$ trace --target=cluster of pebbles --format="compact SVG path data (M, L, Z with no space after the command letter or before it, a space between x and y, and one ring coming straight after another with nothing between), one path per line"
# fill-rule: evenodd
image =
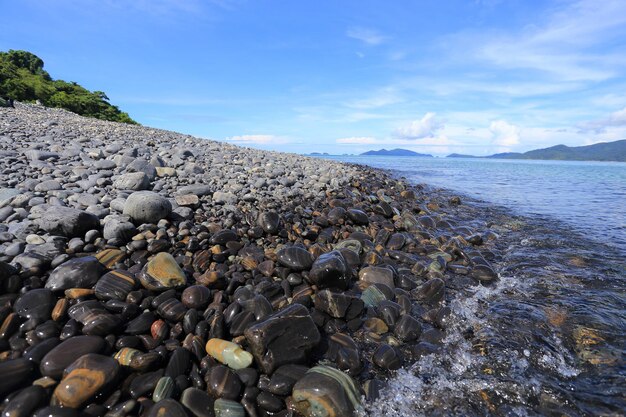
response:
M0 109L0 409L3 416L349 416L363 411L365 402L375 400L394 370L441 349L451 315L448 303L459 286L486 285L498 278L490 264L489 243L496 235L457 224L452 215L461 203L459 198L445 199L371 169L318 159L242 148L166 131L84 118L62 110L16 103L15 108Z

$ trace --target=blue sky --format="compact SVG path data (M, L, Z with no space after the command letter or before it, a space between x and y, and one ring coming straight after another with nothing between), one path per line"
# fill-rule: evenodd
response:
M626 0L540 1L536 0L398 1L360 1L123 0L0 0L0 50L25 49L41 57L52 77L77 82L90 89L106 91L112 102L143 124L258 148L299 152L356 153L371 149L400 147L441 155L453 152L483 154L505 151L523 151L562 143L574 146L626 138Z

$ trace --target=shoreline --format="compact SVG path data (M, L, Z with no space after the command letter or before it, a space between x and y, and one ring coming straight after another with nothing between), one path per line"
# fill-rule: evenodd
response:
M457 316L450 308L467 289L495 288L504 255L496 232L468 206L450 194L410 184L382 170L298 155L257 150L141 126L130 126L84 118L65 111L17 104L16 109L0 109L0 156L12 163L0 172L0 216L6 227L2 245L2 330L0 334L0 368L15 379L0 385L0 396L14 395L4 409L27 410L36 398L39 407L101 408L103 403L139 415L202 415L200 409L257 415L295 410L308 416L316 406L343 416L373 404L393 371L446 348L446 340L458 331L450 321ZM96 388L93 392L63 389L81 369L89 369ZM89 340L87 352L70 347L72 340ZM144 139L126 141L125 134L144 135ZM58 203L73 208L56 214ZM27 153L16 146L37 145ZM367 404L357 400L365 393ZM485 411L492 402L483 400Z

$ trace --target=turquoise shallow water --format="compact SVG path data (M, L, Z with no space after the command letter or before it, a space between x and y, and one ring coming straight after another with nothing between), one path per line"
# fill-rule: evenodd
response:
M532 216L544 216L560 222L592 239L617 248L626 254L626 163L558 161L533 161L433 158L362 156L338 157L332 159L395 171L397 175L405 177L410 181L444 188L508 208L517 214Z

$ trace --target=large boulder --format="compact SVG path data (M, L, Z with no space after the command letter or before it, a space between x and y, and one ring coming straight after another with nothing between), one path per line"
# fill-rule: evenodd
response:
M72 208L60 206L50 206L42 213L40 218L36 222L40 228L53 235L59 235L69 237L83 237L87 231L100 228L100 223L98 217L94 215L84 211Z
M306 307L300 304L293 304L270 316L265 320L246 329L244 334L255 358L257 363L264 373L270 374L281 365L290 364L306 364L310 353L320 341L320 334Z
M152 223L156 224L160 220L167 217L172 212L172 205L166 198L154 192L148 191L139 191L131 194L127 199L124 205L123 214L129 216L135 224Z

